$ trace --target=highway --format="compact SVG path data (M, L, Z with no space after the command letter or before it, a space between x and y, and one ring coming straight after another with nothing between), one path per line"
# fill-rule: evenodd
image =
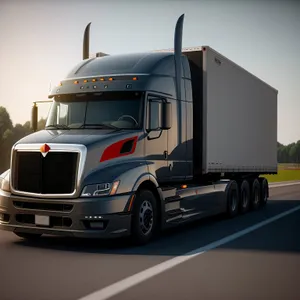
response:
M131 247L126 240L118 241L79 240L68 238L46 236L36 243L27 243L10 232L0 231L0 268L1 272L0 300L55 300L96 300L110 299L114 300L181 299L257 299L280 299L287 300L300 299L299 283L300 273L300 184L283 187L270 188L271 196L267 206L259 211L228 220L221 216L208 219L164 233L161 237L144 247Z

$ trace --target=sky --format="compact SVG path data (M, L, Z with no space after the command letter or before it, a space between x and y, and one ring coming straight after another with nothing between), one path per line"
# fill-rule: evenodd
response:
M49 87L57 85L74 66L82 60L82 39L85 26L91 21L90 42L90 53L101 52L115 54L173 48L174 27L178 17L183 13L185 14L183 33L183 47L208 45L278 90L278 141L284 144L295 142L300 139L300 8L300 1L216 0L207 1L137 0L104 1L100 0L35 0L0 0L0 106L6 107L14 124L30 121L32 102L48 100ZM50 104L41 104L39 108L39 117L47 117Z

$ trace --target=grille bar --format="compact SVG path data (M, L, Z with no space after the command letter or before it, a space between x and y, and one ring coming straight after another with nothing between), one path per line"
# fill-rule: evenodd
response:
M63 212L69 212L73 209L73 205L69 204L61 204L42 202L31 202L17 201L13 201L13 203L16 208L36 210L54 211Z

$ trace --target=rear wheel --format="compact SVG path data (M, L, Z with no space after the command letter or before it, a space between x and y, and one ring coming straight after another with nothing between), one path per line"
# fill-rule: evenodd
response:
M16 235L21 238L28 240L37 240L43 235L41 234L25 233L20 232L15 232Z
M228 217L232 218L236 216L238 214L240 198L239 195L239 190L237 182L233 180L227 186L226 192L227 206L227 213Z
M156 199L153 193L149 190L138 190L134 202L133 210L131 227L133 242L136 244L140 245L148 243L156 232L157 229L158 219Z
M251 203L251 209L256 210L259 208L261 201L261 193L260 184L258 179L255 179L252 184L251 199L250 205Z
M266 178L260 178L261 197L261 204L262 206L266 205L267 201L268 201L269 193L269 189L268 182Z
M243 180L243 181L240 187L240 210L241 214L244 214L249 211L250 203L250 196L251 198L250 187L249 183L247 180Z

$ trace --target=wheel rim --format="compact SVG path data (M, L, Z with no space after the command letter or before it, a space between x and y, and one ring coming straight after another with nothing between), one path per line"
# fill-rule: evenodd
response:
M247 207L248 201L248 199L247 194L245 190L243 190L242 193L242 202L243 208Z
M237 200L236 193L234 192L232 193L231 206L231 210L234 211L236 210L237 204Z
M140 208L139 217L139 221L141 230L144 235L150 234L148 233L151 232L153 225L153 210L152 205L148 200L144 200Z

